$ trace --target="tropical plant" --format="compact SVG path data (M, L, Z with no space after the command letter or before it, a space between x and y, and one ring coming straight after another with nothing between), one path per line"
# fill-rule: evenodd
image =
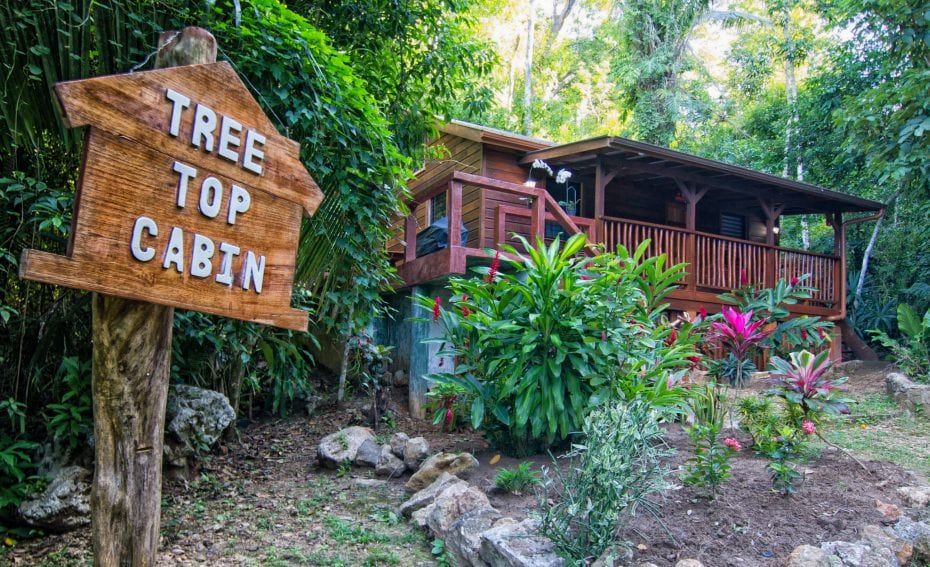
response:
M66 388L59 402L46 405L48 416L46 423L50 435L55 439L68 445L73 449L86 442L88 435L92 429L91 372L91 361L81 361L74 357L64 357L56 379Z
M731 384L737 387L743 387L748 384L751 374L757 369L751 358L752 353L770 333L763 329L765 322L764 318L753 321L753 311L743 312L736 308L725 305L722 309L722 320L710 322L710 329L707 335L708 340L717 342L726 351L726 357L717 363L713 368L713 373L726 380Z
M696 337L679 335L674 341L660 316L664 306L659 304L682 275L682 266L665 267L665 257L645 259L643 245L631 256L624 249L590 258L579 255L586 243L584 235L574 235L563 244L557 237L549 247L540 241L535 248L523 242L527 255L510 246L504 247L507 257L497 257L490 267L476 268L480 278L451 278L452 296L447 307L426 296L415 299L442 326L441 336L430 341L444 345L438 355L453 362L447 370L429 376L434 382L459 384L472 400L470 414L472 427L484 430L493 446L519 456L562 442L569 434L579 430L588 409L601 400L644 392L652 393L657 404L676 405L682 397L675 393L677 377L688 365ZM501 260L509 270L501 270Z
M9 508L17 506L29 494L31 485L30 476L31 471L35 468L30 455L39 445L30 441L11 438L0 434L0 513L6 512Z
M661 461L673 453L664 442L664 432L658 423L663 414L646 401L636 399L627 401L610 401L592 411L583 425L583 438L566 457L572 461L565 473L557 463L551 471L544 469L540 506L543 533L553 541L559 554L570 561L579 563L599 557L606 552L629 544L617 541L618 536L640 507L647 507L649 496L666 488L667 470Z
M876 329L869 332L883 346L888 349L894 362L903 372L916 381L925 383L930 382L930 309L921 317L908 304L900 303L897 310L897 324L901 339L897 340L890 337L886 332Z
M531 469L529 462L524 462L513 468L504 468L499 471L495 478L495 485L499 490L510 493L517 494L523 493L528 489L540 484L542 479L539 474Z
M839 396L847 377L834 378L827 374L833 364L829 357L829 352L822 352L816 355L808 351L801 351L790 355L790 361L775 356L770 362L771 367L770 380L772 386L767 393L785 400L790 409L796 407L804 419L816 421L823 415L849 414L848 399Z
M797 483L801 476L796 467L796 461L803 455L806 443L798 429L790 426L783 426L773 438L773 445L770 451L765 455L770 461L767 466L774 490L784 495L793 494L797 488Z
M455 431L468 422L468 413L470 405L470 401L467 390L459 384L445 382L432 385L427 393L427 403L426 410L433 415L432 424L441 425L443 430L448 432Z
M772 400L770 396L752 395L741 398L737 403L737 409L740 420L740 427L752 437L754 446L758 449L766 445L773 437L774 432L780 429L784 424L784 420Z
M730 475L730 459L740 448L738 441L729 437L721 441L720 437L729 409L726 393L713 381L691 387L689 392L688 403L694 423L685 429L694 447L694 454L687 462L681 479L687 484L708 489L710 497L716 497L719 488Z

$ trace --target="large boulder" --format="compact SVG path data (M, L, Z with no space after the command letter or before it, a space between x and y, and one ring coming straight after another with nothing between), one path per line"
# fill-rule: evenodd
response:
M375 440L373 436L364 440L357 450L356 455L354 459L354 463L359 466L372 467L376 467L381 459L382 448Z
M419 469L407 482L406 488L413 491L418 491L428 486L443 473L453 474L461 478L466 478L478 465L477 459L469 453L450 453L440 452L423 462Z
M908 506L916 508L922 508L927 507L930 502L930 486L904 486L897 489L898 494L902 497Z
M439 477L434 480L430 485L414 494L398 508L399 515L409 516L413 513L432 504L436 497L450 485L455 483L464 485L468 484L452 474L446 473L442 473Z
M408 435L402 432L395 432L390 439L390 446L393 454L400 459L404 459L404 451L406 442L410 439Z
M31 526L54 532L64 532L90 524L90 485L92 477L90 470L77 466L70 466L59 469L43 492L28 499L21 503L18 509L19 516L26 523Z
M789 556L787 562L787 567L832 567L827 554L818 547L810 545L802 545L795 548Z
M435 536L444 539L447 532L455 522L465 513L476 510L487 510L492 508L488 499L484 492L472 486L467 484L451 486L439 494L431 505L423 509L429 511L426 520L426 524Z
M492 508L482 508L469 511L461 515L444 533L444 548L455 560L455 564L470 567L486 567L487 563L480 558L481 534L492 527L501 517L500 513Z
M358 426L350 426L325 437L319 442L317 453L321 465L333 469L337 468L344 462L352 463L357 457L359 449L366 440L374 440L374 433L370 428Z
M905 375L898 373L890 373L886 375L886 392L891 397L901 406L913 412L917 413L923 411L930 406L930 385L916 384Z
M539 533L539 524L530 518L519 523L512 524L502 523L487 530L481 534L480 558L492 567L562 567L566 564L555 552L554 544Z
M165 460L170 464L176 466L186 466L188 457L197 453L209 450L220 437L223 432L235 418L235 413L227 398L222 393L187 385L175 385L169 391L167 402L164 451Z
M425 438L421 437L416 437L405 440L402 458L407 468L412 472L417 471L429 455L429 445Z
M386 476L390 478L396 478L402 476L406 470L404 462L393 454L390 444L386 444L381 447L379 459L375 466L375 471L378 476Z

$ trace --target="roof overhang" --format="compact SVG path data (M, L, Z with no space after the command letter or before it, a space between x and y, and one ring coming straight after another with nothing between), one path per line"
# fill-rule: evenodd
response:
M885 206L877 202L745 168L625 138L605 136L529 151L519 161L526 166L539 158L551 165L577 170L592 169L600 163L606 170L648 175L727 191L770 203L784 205L784 214L863 212L881 211Z
M554 143L544 139L532 137L458 120L453 120L441 128L442 132L485 144L521 152L532 151L552 147Z

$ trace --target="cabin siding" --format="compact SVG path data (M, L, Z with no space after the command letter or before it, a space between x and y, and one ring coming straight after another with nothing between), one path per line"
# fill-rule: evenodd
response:
M469 173L480 174L483 166L482 162L483 148L481 143L443 132L439 138L430 144L430 151L439 153L439 158L429 159L408 185L410 192L415 195L421 191L429 190L434 184L455 171L463 171ZM477 242L480 232L478 211L480 199L480 191L473 187L464 187L463 192L463 221L469 234L468 246ZM392 224L394 235L388 242L388 251L393 254L403 254L404 217L398 217ZM418 231L425 229L433 219L429 218L429 202L417 206L415 213Z

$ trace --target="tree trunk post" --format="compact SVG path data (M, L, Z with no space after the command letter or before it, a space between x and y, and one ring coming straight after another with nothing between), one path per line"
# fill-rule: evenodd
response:
M94 293L92 301L93 366L92 384L96 462L91 496L92 536L95 564L99 566L151 566L156 564L159 539L163 444L166 403L171 363L171 345L174 308ZM216 62L216 41L208 31L198 28L186 28L180 31L165 32L160 36L156 68Z

